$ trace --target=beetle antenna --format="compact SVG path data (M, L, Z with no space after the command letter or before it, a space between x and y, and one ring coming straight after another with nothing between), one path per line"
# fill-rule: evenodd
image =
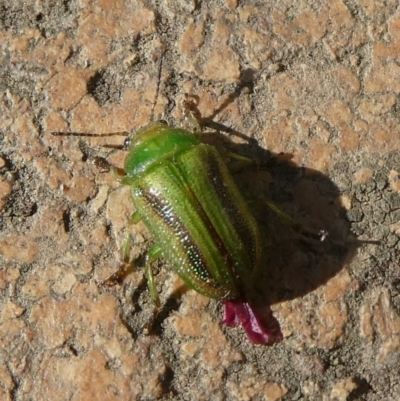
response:
M152 105L151 110L150 117L150 121L154 121L154 111L157 104L160 88L161 78L163 62L164 50L162 48L159 60L157 78L157 83L155 95L155 99Z
M119 131L117 132L108 133L100 134L91 133L77 132L51 132L51 135L56 136L72 136L83 137L81 136L88 137L102 137L123 136L128 136L130 132L124 131Z

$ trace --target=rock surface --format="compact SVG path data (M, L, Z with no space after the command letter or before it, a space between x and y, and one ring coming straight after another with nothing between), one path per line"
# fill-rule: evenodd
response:
M42 2L5 0L0 7L0 294L0 399L5 400L269 400L395 401L400 399L400 269L399 265L400 205L400 13L397 1L329 0L315 2L228 0L218 2L119 0L87 0ZM119 286L108 288L102 282L118 268L130 216L134 210L128 190L88 161L99 154L121 167L125 151L113 151L103 145L123 144L124 137L52 136L52 132L102 133L137 130L154 116L184 126L185 100L192 100L192 112L205 128L204 140L255 160L259 168L236 168L235 178L244 193L255 199L268 198L309 231L325 230L329 235L322 243L288 227L259 202L254 209L264 233L269 260L257 287L260 304L270 305L282 327L284 341L271 347L251 345L242 330L221 327L221 304L187 290L161 260L155 274L163 306L147 336L141 328L151 317L152 305L143 277L143 261L139 258L136 270ZM131 228L133 259L145 253L152 240L142 223ZM164 52L159 93L157 97L159 59Z

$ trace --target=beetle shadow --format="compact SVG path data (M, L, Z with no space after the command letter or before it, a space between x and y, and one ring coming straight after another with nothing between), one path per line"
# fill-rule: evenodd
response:
M301 297L323 285L340 271L354 256L361 243L350 231L350 224L346 218L346 211L339 201L340 191L329 177L316 170L296 165L289 154L275 154L260 147L255 140L250 139L244 144L236 144L220 133L215 132L202 136L202 141L221 149L221 144L231 152L248 157L255 158L256 162L250 165L239 167L237 161L233 162L233 176L242 194L248 194L253 201L252 211L259 223L264 251L266 255L265 268L261 268L256 280L256 284L261 300L256 300L268 305ZM302 227L301 231L292 228L280 217L268 207L267 201L272 203ZM328 233L325 239L316 235L321 231ZM245 134L232 132L242 138L246 138ZM219 125L219 131L224 131L223 126ZM226 131L232 133L231 128Z
M262 303L268 305L301 297L323 285L340 271L355 255L358 247L362 244L350 230L351 226L346 217L346 210L339 202L341 191L329 177L316 170L297 165L293 162L290 154L275 154L260 147L255 139L212 120L218 114L239 96L244 89L253 92L253 86L257 76L257 71L250 69L243 71L236 89L211 116L203 118L197 107L198 98L189 95L187 103L188 109L203 127L211 128L212 132L202 134L201 141L213 145L223 153L227 150L250 159L255 162L241 169L236 161L229 167L242 194L249 194L249 198L265 200L253 202L252 211L259 223L262 239L262 244L266 255L265 268L260 268L260 276L255 279ZM266 201L271 202L302 227L303 231L317 233L322 231L327 233L327 237L322 241L292 229L286 222L269 208ZM239 144L232 142L225 134L241 138L243 143Z

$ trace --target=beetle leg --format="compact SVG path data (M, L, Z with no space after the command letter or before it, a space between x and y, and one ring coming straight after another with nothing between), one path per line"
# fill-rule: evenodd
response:
M120 168L114 167L116 166L111 166L110 171L113 177L117 182L121 182L122 180L126 175L124 170Z
M126 175L123 169L114 166L109 163L105 158L101 157L94 157L91 162L98 168L101 173L111 172L113 178L120 182L125 175Z
M184 108L185 119L194 127L192 131L196 134L201 133L201 114L198 109L198 102L199 100L197 96L185 94L185 98L183 106Z
M122 254L123 262L117 271L107 278L104 283L109 286L115 285L117 283L121 283L126 276L134 269L134 265L130 258L131 246L131 241L129 231L127 231L122 250ZM129 221L129 225L136 224L142 219L139 214L136 210L132 215Z
M131 244L129 231L127 232L123 247L122 249L123 261L117 271L107 278L103 283L108 286L113 286L118 283L122 283L125 277L134 269L134 265L130 258L130 253L131 249L130 242Z
M319 241L325 241L329 234L326 230L320 230L318 233L307 230L302 225L298 223L287 214L277 207L273 202L269 201L265 201L268 207L283 221L291 227L294 231L298 232L303 235Z
M145 271L146 277L148 281L148 286L150 293L152 299L156 307L157 310L160 305L160 302L158 292L155 285L153 273L151 267L152 262L156 260L161 254L161 247L155 244L151 247L146 256L146 264Z
M132 224L136 224L141 220L141 216L139 215L138 211L136 211L131 215L130 222L128 223Z
M243 156L239 154L232 152L226 152L225 155L226 157L237 160L238 161L243 162L247 164L255 164L253 160L245 156Z
M196 117L191 114L187 114L189 115L185 115L185 118L189 123L191 125L194 127L192 131L196 134L200 134L201 132L201 126L199 122L196 118Z
M146 256L146 261L145 274L147 279L150 295L154 303L154 307L151 318L142 326L143 333L149 334L151 331L159 308L161 303L159 297L154 280L154 276L151 267L152 262L156 260L161 254L161 249L158 245L154 244L149 250Z

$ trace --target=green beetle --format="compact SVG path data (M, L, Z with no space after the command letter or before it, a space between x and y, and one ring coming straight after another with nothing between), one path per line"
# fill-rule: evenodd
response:
M224 302L223 322L228 326L242 325L251 341L257 344L270 344L282 340L282 335L278 323L269 310L267 319L260 319L252 306L250 297L253 290L253 281L256 271L263 267L263 253L257 223L234 182L218 151L212 146L201 143L197 135L185 130L172 128L161 122L153 122L136 133L130 142L124 168L125 174L121 179L122 184L129 185L136 210L132 221L143 220L156 244L149 252L146 269L150 289L153 299L158 302L150 264L155 258L162 255L168 264L190 288L208 297Z

